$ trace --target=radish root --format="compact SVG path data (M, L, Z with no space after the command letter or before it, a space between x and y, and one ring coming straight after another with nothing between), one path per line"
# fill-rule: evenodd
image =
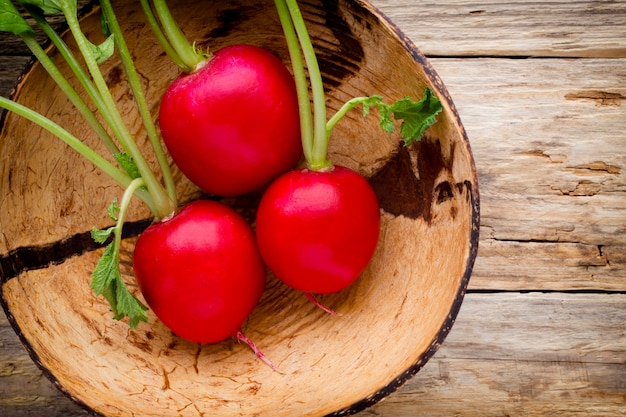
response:
M320 301L315 298L315 296L310 293L304 293L307 298L317 306L326 312L333 315L338 315L337 312L336 312L320 302Z
M251 340L240 330L235 334L235 338L249 346L258 358L271 368L273 370L281 374L285 374L279 370Z

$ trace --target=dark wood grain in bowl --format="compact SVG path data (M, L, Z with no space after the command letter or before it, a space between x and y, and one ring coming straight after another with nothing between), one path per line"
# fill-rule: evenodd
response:
M90 274L102 250L89 241L88 230L109 225L106 208L123 190L48 133L9 113L5 118L0 139L0 264L2 276L2 304L12 325L35 361L61 390L92 412L107 416L312 416L353 414L387 396L418 371L434 353L449 331L461 305L476 254L478 238L478 185L470 148L459 117L443 84L424 57L386 18L365 1L314 0L301 5L318 53L328 96L327 105L331 114L352 96L379 94L391 101L409 95L417 99L429 85L444 103L444 111L422 141L406 149L398 135L382 133L374 116L363 120L356 110L335 127L329 152L334 162L358 170L372 182L381 203L381 235L375 257L360 279L347 290L320 299L340 314L331 317L269 275L265 294L243 330L284 373L276 373L254 357L248 347L232 339L213 345L195 345L176 337L154 317L136 330L112 319L106 302L94 296L89 287ZM172 10L189 38L214 49L233 43L245 42L268 48L288 64L288 54L272 1L171 2ZM155 115L161 93L178 72L157 46L136 3L114 2ZM100 145L38 64L26 70L13 94L14 99L49 116L95 148ZM149 149L117 59L104 63L104 72L132 130L143 148ZM133 291L137 291L132 274L133 238L150 222L150 213L140 203L133 203L122 259L123 276ZM203 194L175 170L182 201L199 198ZM253 195L227 201L252 219L258 198ZM83 18L83 27L95 40L101 35L97 10Z

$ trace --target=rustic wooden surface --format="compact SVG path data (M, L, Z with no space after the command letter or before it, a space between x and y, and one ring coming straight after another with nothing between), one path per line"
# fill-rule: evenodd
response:
M468 2L459 0L425 4L408 0L371 0L388 15L430 59L452 95L468 133L476 161L481 188L481 236L479 252L469 290L454 327L439 351L414 378L389 398L358 415L387 417L442 416L626 415L626 1L535 2ZM4 316L0 314L0 416L83 416L85 412L56 390L25 353ZM28 59L7 40L0 52L0 93L6 95Z

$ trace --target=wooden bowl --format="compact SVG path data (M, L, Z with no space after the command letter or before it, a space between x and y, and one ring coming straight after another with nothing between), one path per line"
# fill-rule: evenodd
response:
M105 416L312 416L353 414L381 400L414 375L437 350L453 324L466 290L478 244L479 199L476 173L468 141L452 101L435 71L410 41L376 9L363 0L321 1L302 2L302 9L318 52L327 90L330 115L352 96L380 94L390 101L408 95L418 99L429 85L443 102L444 110L422 141L406 149L398 135L382 133L375 116L363 119L357 109L335 127L330 152L334 162L356 169L370 179L380 200L382 218L380 240L374 259L359 280L347 290L320 298L340 315L331 316L268 275L267 291L243 329L283 373L276 373L256 358L246 345L231 339L214 345L196 345L176 337L153 316L134 331L124 322L113 321L105 300L95 297L89 287L90 275L102 250L91 242L89 229L110 225L105 209L123 190L51 135L13 114L6 115L0 139L0 221L1 301L9 320L35 362L62 391L88 409ZM288 64L288 55L272 0L236 0L228 2L170 1L174 13L189 38L215 49L233 43L245 42L268 48ZM178 72L157 46L136 2L114 2L155 114L162 91ZM12 98L52 118L97 149L96 139L37 63L24 72ZM148 148L117 59L104 63L104 72L134 134ZM150 222L150 213L138 202L132 207L122 261L125 281L136 292L131 266L134 237ZM100 31L99 14L95 10L83 17L83 30L96 40ZM259 197L254 195L227 201L252 218ZM203 194L176 171L182 201L197 198Z

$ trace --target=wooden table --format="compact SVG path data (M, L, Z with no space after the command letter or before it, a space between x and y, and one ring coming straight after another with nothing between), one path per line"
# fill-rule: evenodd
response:
M439 351L413 379L383 402L358 414L363 417L576 415L613 416L626 414L626 1L533 2L472 2L449 0L435 4L408 0L371 0L390 17L429 58L451 93L469 135L478 170L481 189L481 244L470 286L454 328ZM0 415L10 417L35 416L81 416L87 414L57 390L26 355L4 316L0 314ZM25 50L0 36L0 93L6 96L26 62Z

